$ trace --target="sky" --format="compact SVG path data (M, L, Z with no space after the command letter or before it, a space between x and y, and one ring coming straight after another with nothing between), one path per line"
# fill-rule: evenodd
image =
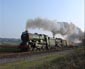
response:
M84 31L84 14L85 16L84 11L84 0L0 0L0 37L5 38L20 38L21 33L25 30L26 23L28 19L33 19L38 17L45 18L52 20L54 20L62 22L70 22L68 23L72 22L77 26L83 31ZM33 30L33 31L37 32L35 31L41 32L41 30ZM30 31L32 31L31 29Z

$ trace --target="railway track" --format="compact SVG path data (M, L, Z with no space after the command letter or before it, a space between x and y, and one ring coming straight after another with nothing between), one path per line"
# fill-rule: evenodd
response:
M40 51L36 52L25 52L11 53L6 53L1 56L1 53L0 56L0 64L13 62L17 61L28 60L36 60L36 58L37 58L48 55L51 54L49 55L54 54L60 54L67 53L71 51L72 51L72 49L66 50L68 49L64 50L60 51L62 50L53 50L49 51L51 50L47 51L43 51L39 52Z
M66 49L57 48L59 49L46 50L42 51L44 50L41 51L37 50L39 51L34 51L22 52L1 52L0 55L0 59L5 58L13 58L16 57L14 58L24 56L33 55L45 53L55 52L56 50L56 52L64 50L68 50L70 48L64 48Z

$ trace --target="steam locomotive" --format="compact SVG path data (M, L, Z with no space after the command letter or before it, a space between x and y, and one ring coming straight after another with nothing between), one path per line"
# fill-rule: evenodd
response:
M22 41L19 47L21 51L36 50L34 49L39 50L46 50L55 49L59 47L59 48L66 47L68 46L67 41L60 38L56 38L48 37L48 36L44 34L42 34L34 33L36 34L28 33L28 31L26 31L22 33L21 37L21 41Z

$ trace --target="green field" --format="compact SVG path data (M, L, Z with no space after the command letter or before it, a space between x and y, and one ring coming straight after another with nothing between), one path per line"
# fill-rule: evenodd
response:
M80 47L82 48L78 48L74 50L74 53L69 54L55 55L51 55L43 57L42 56L39 60L33 61L23 61L11 63L6 64L2 64L0 65L0 69L85 69L85 50L84 52L85 48L85 47Z

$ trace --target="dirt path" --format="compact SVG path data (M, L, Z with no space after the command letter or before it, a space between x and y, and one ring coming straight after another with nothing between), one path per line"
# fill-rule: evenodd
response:
M6 58L0 58L0 64L9 63L19 61L25 60L29 61L33 61L38 60L42 57L44 57L50 55L62 55L63 53L63 55L72 53L74 51L72 49L70 50L57 51L52 52L42 53L31 55L20 56L14 57L10 58L12 57Z

